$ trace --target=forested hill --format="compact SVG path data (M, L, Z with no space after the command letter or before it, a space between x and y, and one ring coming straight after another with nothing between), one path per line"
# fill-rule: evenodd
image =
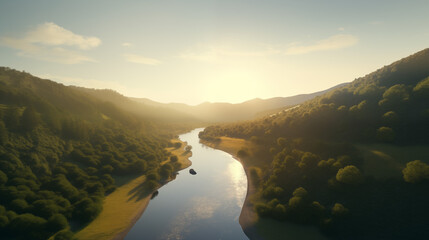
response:
M427 137L429 114L428 90L429 84L429 48L410 56L356 80L347 85L331 91L321 96L309 101L290 111L252 121L235 124L214 126L207 129L207 133L214 132L219 135L248 138L252 136L258 136L263 138L290 137L306 137L339 140L372 142L381 141L406 144L420 142L428 142L429 138Z
M207 102L194 106L192 106L180 103L173 103L165 104L142 98L132 98L132 100L156 107L173 110L201 120L202 121L210 123L223 122L228 122L254 119L259 115L266 115L283 110L284 108L293 106L314 98L323 94L330 90L346 85L343 83L326 90L320 91L318 92L287 97L278 97L266 99L261 99L257 98L237 104L217 102L213 103Z
M319 226L322 231L331 237L341 239L429 239L428 223L429 209L426 205L429 198L429 119L429 48L415 54L384 67L341 88L333 90L298 107L278 114L252 121L210 126L199 135L203 139L214 142L222 141L220 137L224 136L248 139L249 147L238 151L240 155L252 170L252 176L260 189L254 208L261 217ZM246 160L252 156L259 156L255 161Z
M92 89L80 87L70 86L79 91L86 93L91 96L104 102L110 102L122 109L133 113L138 116L148 119L168 124L176 124L174 125L186 124L190 125L193 124L202 125L202 120L195 116L190 114L175 110L175 109L166 107L161 104L157 105L147 104L142 102L136 101L131 98L124 96L117 92L113 90L107 89Z
M115 177L122 175L150 175L152 180L150 188L161 178L169 178L172 169L161 168L160 163L168 158L169 153L164 150L169 143L170 132L175 129L160 130L158 123L121 109L112 103L103 101L83 91L47 80L40 79L29 74L2 67L0 71L0 237L7 239L46 239L59 232L55 239L72 239L72 233L69 229L74 230L93 220L101 210L103 197L115 190Z

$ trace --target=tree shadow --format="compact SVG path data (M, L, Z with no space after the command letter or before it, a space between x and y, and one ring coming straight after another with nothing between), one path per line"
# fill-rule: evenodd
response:
M129 199L126 201L134 201L136 202L141 200L155 193L156 189L152 189L154 188L150 186L149 187L146 181L131 189L128 193Z

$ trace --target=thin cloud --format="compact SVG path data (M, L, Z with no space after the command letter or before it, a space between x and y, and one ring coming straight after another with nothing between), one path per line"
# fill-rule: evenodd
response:
M139 55L133 54L124 54L123 57L124 57L126 61L133 63L148 65L157 65L161 64L161 61L158 60L153 58L144 57Z
M286 55L296 55L305 54L313 52L333 50L346 48L358 44L358 38L352 35L338 34L340 35L335 35L330 37L326 39L320 40L310 45L302 45L296 44L290 47L286 51Z
M253 57L263 57L278 54L282 52L277 49L270 48L262 50L254 51L241 51L233 50L223 47L213 47L209 46L203 47L200 46L198 49L194 49L185 53L181 54L179 57L186 60L207 61L215 61L221 59L235 57L246 57L244 58Z
M19 38L11 37L1 37L0 42L1 44L14 49L18 50L18 55L31 58L42 60L67 64L75 64L83 62L95 62L95 60L83 54L80 50L86 50L97 47L101 44L101 39L94 37L87 37L76 34L51 22L47 22L39 25L34 29L27 32L24 36Z
M123 47L132 47L130 46L134 45L128 42L125 42L121 44Z

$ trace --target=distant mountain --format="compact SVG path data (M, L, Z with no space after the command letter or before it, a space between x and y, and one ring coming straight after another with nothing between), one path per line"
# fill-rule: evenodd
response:
M263 113L269 114L274 111L275 112L280 111L285 108L293 106L314 98L323 94L333 89L344 86L348 83L344 83L322 91L308 94L304 94L288 97L278 97L266 99L260 99L258 98L236 104L226 103L213 103L207 102L194 106L192 106L180 103L172 103L164 104L145 98L129 98L135 101L154 107L165 108L171 109L194 117L206 122L228 122L254 119L255 117L259 116Z

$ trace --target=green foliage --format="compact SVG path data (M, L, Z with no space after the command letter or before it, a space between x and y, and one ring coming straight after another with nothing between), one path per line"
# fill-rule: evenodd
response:
M164 164L160 167L159 174L161 177L161 179L168 179L172 176L174 167L169 163L166 163Z
M249 170L251 181L255 184L253 185L258 186L260 183L262 175L262 172L260 168L256 167L250 167Z
M10 221L10 228L13 233L21 235L21 234L29 238L34 239L39 239L43 234L41 231L45 226L47 222L45 219L41 218L29 213L25 213L17 216Z
M416 96L422 97L426 99L429 98L429 76L418 83L413 89L413 91L418 95Z
M0 145L3 145L8 142L8 132L4 123L0 119Z
M0 171L0 185L4 185L8 180L8 178L6 174L1 170Z
M21 120L22 128L27 131L30 131L34 129L40 124L40 120L38 115L33 107L30 106L25 109L22 115Z
M358 184L362 182L363 181L363 177L361 172L360 171L356 166L350 165L343 168L339 169L336 175L336 180L342 183L351 184Z
M394 141L395 137L395 133L392 128L386 127L381 127L377 129L377 134L376 136L379 141L384 142L390 142Z
M61 214L53 214L48 220L47 225L48 229L52 232L56 232L69 227L68 221L67 220L65 216Z
M179 148L183 145L182 144L181 142L176 142L173 144L174 148L178 149Z
M170 155L170 161L173 162L177 162L178 161L178 157L176 155L172 155L171 157Z
M237 152L237 156L240 158L244 158L248 156L248 154L246 150L245 149L241 149Z
M145 189L150 192L152 192L156 190L159 186L158 182L153 180L149 180L145 182L144 185Z
M48 239L55 234L55 239L73 239L71 231L66 231L69 222L73 222L74 227L79 228L91 221L101 212L104 195L111 193L116 187L113 175L125 175L155 173L153 180L158 187L160 166L167 158L166 146L172 134L167 131L173 130L170 126L162 125L168 130L160 132L158 122L154 123L141 116L137 116L111 103L104 103L81 89L66 86L34 77L28 74L0 67L0 234L6 233L10 239ZM164 167L163 174L171 176L171 168Z
M419 228L410 227L427 223L428 207L426 190L429 186L427 164L420 161L409 162L403 170L403 175L405 182L397 177L384 180L364 177L365 172L372 163L360 149L361 145L384 144L412 147L429 144L429 77L429 48L355 80L345 86L333 90L319 97L283 112L251 121L213 125L208 127L199 134L200 138L209 141L225 136L245 139L249 141L256 139L264 144L249 143L253 149L239 152L240 156L246 156L248 167L260 167L262 174L259 185L261 189L256 197L259 202L255 203L255 209L259 216L303 224L317 225L330 237L337 239L391 238L406 237L410 230ZM301 187L307 191L306 197L294 195L295 190ZM385 163L400 167L399 156L391 156L395 159ZM429 237L427 232L417 230L419 236ZM330 210L322 206L334 206Z
M391 125L392 125L396 124L399 120L399 116L396 114L397 113L393 111L389 111L384 114L383 115L383 120L387 123Z
M73 233L71 231L67 230L64 230L60 232L55 235L54 240L75 240L74 236L73 238Z
M190 152L192 150L192 146L191 145L187 145L185 148L185 152Z
M339 203L335 203L335 204L332 208L331 212L333 216L340 217L346 215L349 211L348 209L343 206L343 205Z
M419 160L413 160L415 161L408 162L406 166L402 171L404 180L407 182L412 183L417 183L429 178L429 165Z

